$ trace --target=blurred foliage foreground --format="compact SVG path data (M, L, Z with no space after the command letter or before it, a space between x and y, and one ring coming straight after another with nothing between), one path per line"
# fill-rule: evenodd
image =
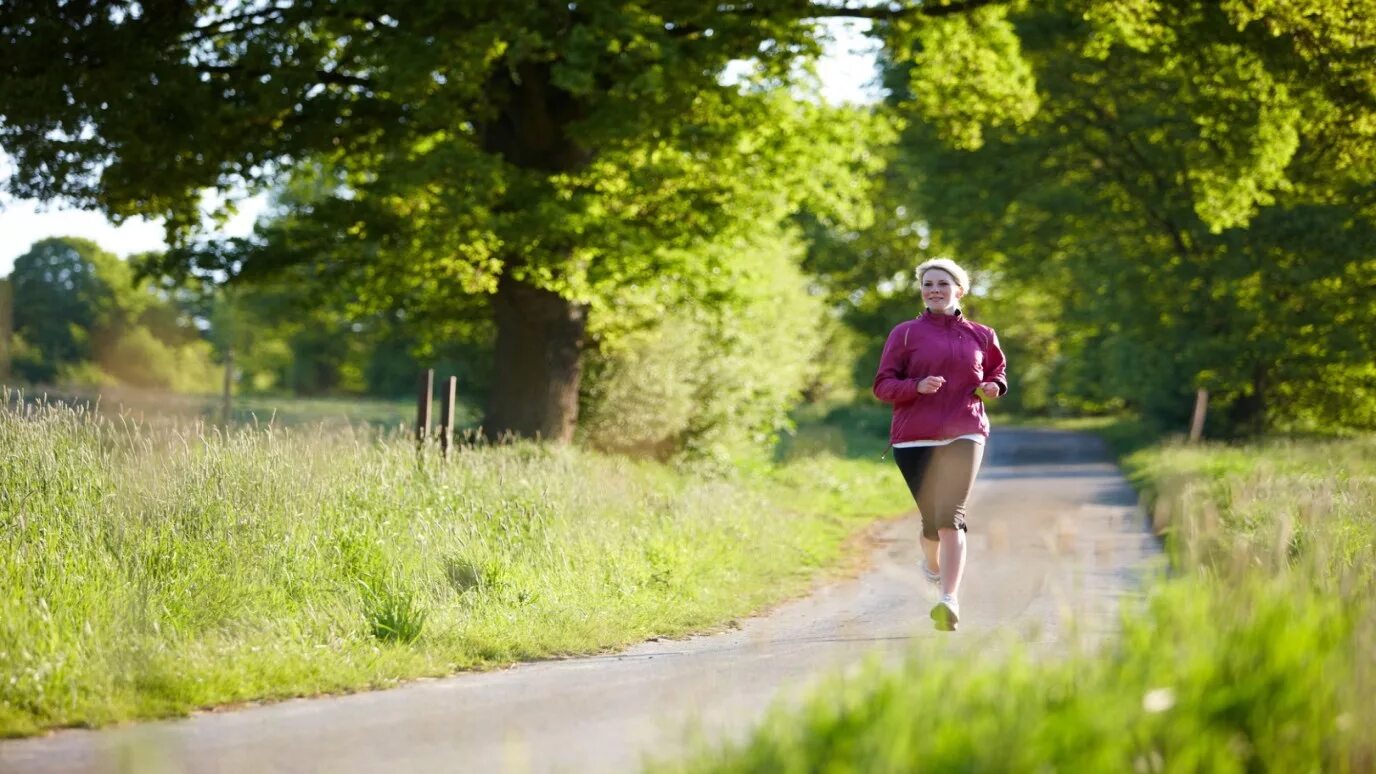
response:
M1334 442L1261 442L1244 446L1154 446L1128 455L1126 468L1152 500L1154 522L1168 537L1173 575L1151 590L1142 610L1124 617L1122 636L1101 652L1039 662L1021 654L956 660L915 654L905 668L890 673L877 668L824 686L801 711L778 711L752 740L736 748L704 754L688 770L781 772L846 771L1369 771L1376 767L1376 702L1376 462L1376 438Z
M6 400L0 410L0 675L0 735L182 713L207 705L383 686L409 678L528 659L615 649L646 638L711 628L803 590L816 574L840 563L842 541L868 520L902 509L900 491L879 481L892 471L880 464L815 455L736 477L606 456L569 447L529 444L461 446L447 461L401 437L356 427L301 429L268 424L228 432L169 420L144 424L55 405Z

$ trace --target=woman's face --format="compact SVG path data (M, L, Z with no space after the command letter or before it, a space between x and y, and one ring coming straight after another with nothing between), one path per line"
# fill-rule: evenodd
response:
M956 307L964 292L949 273L941 269L929 269L922 275L922 294L927 307L934 312L943 313L948 313Z

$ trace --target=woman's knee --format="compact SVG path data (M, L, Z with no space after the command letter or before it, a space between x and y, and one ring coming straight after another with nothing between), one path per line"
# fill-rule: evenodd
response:
M968 531L965 515L965 511L963 505L946 510L936 521L935 527L939 532L954 531Z

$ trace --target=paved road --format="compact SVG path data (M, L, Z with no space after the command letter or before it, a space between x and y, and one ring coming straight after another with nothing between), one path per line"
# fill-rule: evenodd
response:
M1043 430L1011 429L996 432L971 506L970 567L962 594L962 629L954 634L933 631L928 615L936 593L919 578L915 517L888 522L874 532L872 563L857 579L832 585L723 634L676 641L648 642L613 656L546 662L413 684L392 690L325 699L294 701L96 732L76 730L0 744L0 772L573 772L636 771L648 756L674 756L695 733L717 740L743 737L773 701L795 701L820 677L872 657L897 660L917 645L941 657L963 658L999 650L1016 641L1049 653L1095 641L1113 629L1114 616L1125 600L1138 599L1144 579L1159 566L1159 551L1135 507L1135 497L1095 437Z

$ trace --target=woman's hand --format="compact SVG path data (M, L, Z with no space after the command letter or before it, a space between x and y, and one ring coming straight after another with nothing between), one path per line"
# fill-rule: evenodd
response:
M998 383L992 382L984 382L976 389L984 397L988 399L995 399L999 397L1001 393L1001 389Z
M946 378L938 376L929 376L919 381L917 387L918 392L922 394L932 394L937 392L944 384Z

